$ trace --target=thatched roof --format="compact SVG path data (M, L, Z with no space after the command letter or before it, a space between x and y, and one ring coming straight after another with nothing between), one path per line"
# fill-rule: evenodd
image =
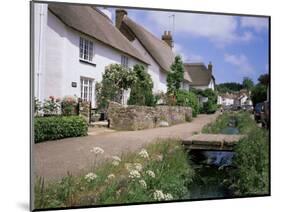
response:
M185 71L190 75L192 82L189 84L192 86L202 86L209 85L210 82L212 78L215 78L212 76L212 72L206 68L206 66L202 63L186 63L185 65L184 63Z
M157 37L145 28L139 24L135 22L126 15L125 15L123 19L123 22L131 31L140 42L150 55L156 62L161 68L163 70L169 73L171 64L174 62L175 55L171 48L166 42L161 39ZM191 78L188 73L184 73L184 79L190 82L192 81Z
M108 18L101 13L98 9L88 6L75 5L67 4L49 3L48 6L49 10L56 16L65 24L70 27L80 32L92 37L101 42L124 53L129 55L138 60L146 64L150 64L128 40L112 23Z

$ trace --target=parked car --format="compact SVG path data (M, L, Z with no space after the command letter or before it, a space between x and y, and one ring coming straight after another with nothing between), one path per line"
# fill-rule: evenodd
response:
M264 103L257 103L254 109L254 119L258 122L262 121L261 120L261 115L263 104Z
M262 128L263 127L267 129L269 128L269 124L270 122L269 117L270 119L269 114L269 102L267 101L265 101L262 106L261 112L261 116L260 119L262 124Z

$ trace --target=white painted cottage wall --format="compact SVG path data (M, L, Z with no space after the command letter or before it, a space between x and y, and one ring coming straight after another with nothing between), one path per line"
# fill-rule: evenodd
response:
M100 42L92 38L86 36L66 26L56 17L49 11L45 9L47 20L43 28L45 28L45 41L44 45L46 46L44 53L45 57L45 63L43 63L42 68L44 70L44 74L39 77L43 83L39 86L44 88L44 91L41 100L48 98L49 96L62 97L68 95L80 97L80 77L85 77L94 79L92 101L93 108L95 105L95 90L94 86L96 82L100 82L106 66L113 63L121 63L121 56L123 53ZM91 64L84 63L79 60L79 47L80 35L93 41L94 45L94 52L93 63L96 64L96 67ZM127 55L129 59L129 63L128 66L132 68L136 63L142 63ZM129 96L129 92L126 93L124 102L126 102ZM77 87L72 87L72 82L77 82Z
M167 90L167 84L166 80L167 74L164 70L163 72L160 67L147 51L139 41L138 39L135 39L132 43L133 46L138 49L141 54L148 60L150 64L148 67L148 72L151 76L153 83L153 93L157 93L161 91L164 92L168 91Z

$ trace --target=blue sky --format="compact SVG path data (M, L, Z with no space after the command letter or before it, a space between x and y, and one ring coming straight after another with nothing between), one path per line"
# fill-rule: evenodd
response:
M182 56L185 62L203 62L207 64L211 61L213 65L214 75L216 79L216 83L229 82L242 82L243 77L250 77L256 82L259 75L268 72L268 18L253 17L217 15L176 12L168 12L145 10L126 9L129 17L146 28L160 38L165 29L173 31L174 47L174 51ZM172 15L174 15L174 25Z

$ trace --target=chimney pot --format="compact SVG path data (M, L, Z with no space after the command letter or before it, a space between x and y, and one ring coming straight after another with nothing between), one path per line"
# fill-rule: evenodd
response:
M116 9L115 14L115 26L119 29L120 29L122 21L125 15L127 15L127 11L124 9Z
M173 41L171 31L167 31L165 30L163 35L162 36L162 40L166 42L172 49L173 46Z

